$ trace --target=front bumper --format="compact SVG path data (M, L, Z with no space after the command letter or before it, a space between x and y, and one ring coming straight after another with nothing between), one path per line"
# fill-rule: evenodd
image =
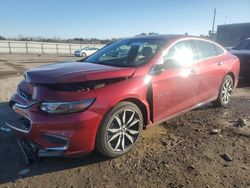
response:
M38 110L39 103L34 103L31 105L23 104L23 99L16 94L11 98L10 105L13 110L13 115L11 119L6 121L6 125L11 128L20 135L21 138L25 138L27 140L31 143L38 146L38 152L39 156L58 156L58 154L66 156L73 156L80 155L84 153L88 153L94 150L97 131L102 118L102 116L94 112L89 109L83 112L68 114L56 114L58 115L44 113Z
M82 56L81 55L81 53L79 52L74 52L74 55L78 57Z

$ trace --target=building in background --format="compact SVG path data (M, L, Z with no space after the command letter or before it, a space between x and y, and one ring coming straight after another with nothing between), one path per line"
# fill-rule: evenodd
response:
M239 43L247 38L250 38L250 23L241 23L237 24L217 25L217 42L224 46L225 47L234 47L238 45Z

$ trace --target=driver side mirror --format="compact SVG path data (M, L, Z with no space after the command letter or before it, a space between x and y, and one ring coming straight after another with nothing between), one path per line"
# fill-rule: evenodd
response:
M154 74L159 74L164 71L168 69L181 67L175 59L168 59L166 60L162 63L161 64L157 64L152 72Z

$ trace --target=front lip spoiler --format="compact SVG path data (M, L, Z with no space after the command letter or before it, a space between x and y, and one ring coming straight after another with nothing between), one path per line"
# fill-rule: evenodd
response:
M65 152L64 150L53 150L39 149L37 154L39 158L40 157L63 157Z
M45 148L46 150L53 151L66 151L68 149L68 145L60 147L51 147Z

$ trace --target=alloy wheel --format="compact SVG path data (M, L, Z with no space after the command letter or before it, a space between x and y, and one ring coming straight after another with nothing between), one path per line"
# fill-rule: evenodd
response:
M223 103L227 104L229 102L231 94L232 94L233 86L233 79L232 81L231 77L228 77L225 81L223 85L222 92L221 91L222 97L223 98L221 98L223 102Z
M116 113L113 117L109 126L108 125L107 134L107 142L110 149L115 152L122 152L131 148L139 137L140 129L140 122L138 114L133 110L131 109L124 109L121 111Z

